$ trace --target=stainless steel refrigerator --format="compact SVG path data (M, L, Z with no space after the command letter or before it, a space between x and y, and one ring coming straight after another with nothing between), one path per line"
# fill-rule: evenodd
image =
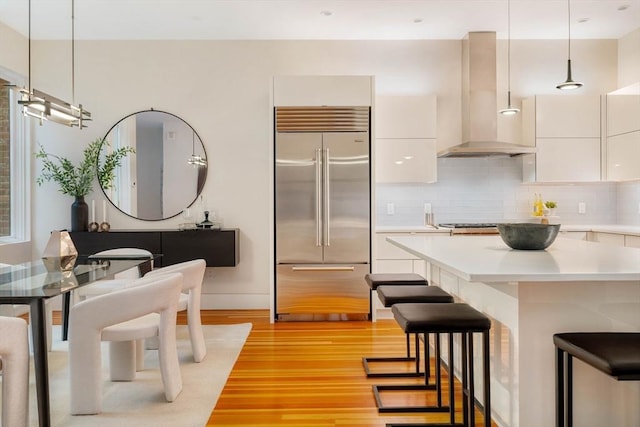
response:
M364 280L364 275L370 271L371 201L369 107L275 107L275 273L275 306L276 320L318 320L370 318L370 291Z

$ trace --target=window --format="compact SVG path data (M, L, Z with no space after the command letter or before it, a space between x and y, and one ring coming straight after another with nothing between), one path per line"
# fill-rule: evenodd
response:
M30 188L28 183L29 169L28 145L26 141L24 127L24 120L17 103L17 92L7 85L15 84L16 79L9 73L0 68L0 243L24 241L28 239L28 212L27 208L30 195Z
M0 79L0 237L11 236L11 183L10 130L10 88L7 86L8 82Z

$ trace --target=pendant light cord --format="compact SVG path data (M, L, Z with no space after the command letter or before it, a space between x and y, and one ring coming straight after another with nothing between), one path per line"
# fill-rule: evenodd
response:
M71 20L72 26L71 30L72 64L72 74L71 72L72 80L71 84L72 92L72 104L76 105L75 104L75 18L74 11L75 9L74 4L74 0L72 0L71 3L72 10L71 11Z
M510 24L510 0L508 0L508 86L509 98L510 98L511 80L511 45ZM510 106L510 99L509 100L509 108Z
M28 88L30 95L32 90L31 87L31 0L29 0L28 5Z
M568 10L568 58L570 61L571 57L571 13L570 0L567 0Z

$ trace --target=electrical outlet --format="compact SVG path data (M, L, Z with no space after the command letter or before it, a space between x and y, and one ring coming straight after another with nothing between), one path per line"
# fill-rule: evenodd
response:
M395 208L393 203L387 203L387 215L394 215L395 211Z
M640 214L640 201L638 204L638 214Z
M578 205L578 213L581 214L585 214L586 212L586 203L584 202L579 202Z
M424 203L424 213L426 214L428 214L432 213L432 207L431 203Z

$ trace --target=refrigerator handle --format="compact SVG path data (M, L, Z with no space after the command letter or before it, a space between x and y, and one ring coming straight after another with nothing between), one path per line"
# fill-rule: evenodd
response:
M322 162L321 157L321 149L315 149L316 153L315 164L316 168L315 191L315 212L316 234L316 246L322 246L321 237L322 230L321 232L322 200L321 177L322 174L321 167Z
M323 172L324 188L324 222L323 220L324 228L324 246L330 246L330 185L329 168L329 164L330 154L328 148L324 150Z

